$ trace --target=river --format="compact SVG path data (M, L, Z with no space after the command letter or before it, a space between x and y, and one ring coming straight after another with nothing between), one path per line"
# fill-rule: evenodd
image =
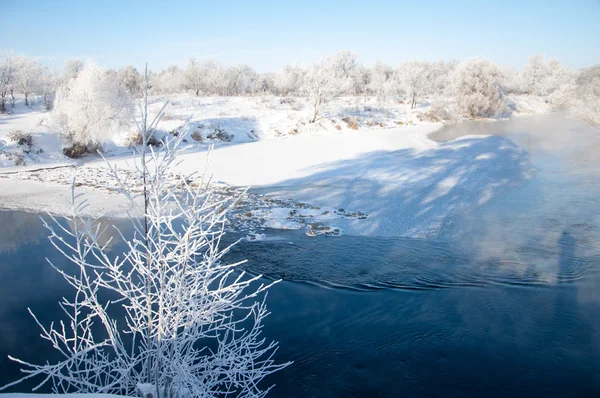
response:
M442 239L349 236L308 238L298 231L281 231L276 240L240 243L230 255L229 260L246 258L248 271L284 280L271 289L268 300L270 315L265 323L264 336L280 341L279 361L295 361L291 366L269 377L268 381L277 385L269 397L518 396L598 396L600 392L600 176L600 130L557 114L517 118L495 122L477 121L445 126L430 137L442 142L468 135L492 134L508 137L529 152L535 171L531 179L466 213L452 224L453 233ZM18 366L6 359L7 354L38 362L53 356L26 310L29 306L44 322L57 318L57 301L68 290L64 282L45 262L45 257L60 259L47 241L37 214L0 211L0 386L18 377ZM25 391L25 385L12 390Z

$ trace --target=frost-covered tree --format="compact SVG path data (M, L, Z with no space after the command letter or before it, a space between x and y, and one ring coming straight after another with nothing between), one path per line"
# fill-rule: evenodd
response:
M311 123L315 122L323 106L330 101L343 93L352 92L355 88L355 73L358 66L359 65L354 54L346 51L341 51L320 61L316 61L308 71L304 80L303 90L309 99L312 109Z
M450 61L440 61L430 64L431 70L430 76L431 80L431 92L433 95L442 96L446 94L449 87L451 83L451 77L458 63L455 59Z
M583 87L592 83L596 80L600 78L600 65L596 65L591 67L580 70L576 77L576 82L578 86Z
M411 60L400 65L397 71L397 76L398 82L402 91L407 97L411 105L411 108L415 108L418 102L431 92L432 87L431 65L425 61L415 60Z
M230 77L238 77L228 73L217 61L209 60L202 63L192 58L189 61L184 73L185 87L196 95L202 93L212 95L226 95L230 84Z
M508 93L521 93L521 86L520 73L516 68L508 66L502 66L500 67L502 74L502 80L501 84L504 89Z
M130 94L135 97L139 97L142 91L143 79L141 75L137 70L137 69L130 65L129 65L117 71L117 77L121 85L123 85Z
M546 61L543 55L539 54L531 57L528 63L521 73L521 90L527 94L545 97L547 101L556 106L560 106L566 104L568 93L575 87L575 75L569 68L563 67L557 59L551 59Z
M577 116L595 126L600 127L600 64L592 67L581 70L578 74L575 88L571 95L570 111Z
M357 54L350 51L344 50L337 53L330 57L331 68L333 69L335 79L340 86L340 93L343 94L354 95L361 90L360 85L362 85L362 65L360 62Z
M575 74L568 68L561 65L559 59L551 58L548 63L548 73L546 78L543 82L542 90L541 91L542 95L551 95L556 91L561 89L564 85L569 85L575 81Z
M53 108L56 91L59 83L59 78L55 70L51 71L50 72L47 68L45 72L42 76L41 81L38 88L39 89L39 93L42 97L44 106L46 110L50 110Z
M182 71L177 65L172 65L156 74L153 73L149 75L151 91L156 94L171 94L178 93L185 89L189 89L188 81L184 71Z
M7 112L7 103L10 95L13 101L12 100L14 106L14 89L16 77L16 73L15 56L11 50L0 50L0 113Z
M74 144L86 147L90 150L97 148L119 129L127 126L131 117L132 104L130 95L119 83L113 74L109 74L101 67L92 63L87 63L78 75L58 90L51 119L51 125L62 136Z
M275 87L277 88L279 95L284 96L298 94L302 86L305 73L303 69L297 65L286 65L281 72L276 75L275 82Z
M521 77L522 91L531 95L540 95L543 80L546 79L548 72L544 57L542 54L537 54L530 57L528 63L522 71Z
M255 82L258 77L257 73L249 65L240 65L227 68L225 72L225 81L227 84L225 91L225 95L252 95L254 92Z
M29 97L32 92L37 91L41 91L42 87L43 75L45 70L44 66L40 65L32 59L24 56L18 56L15 61L16 66L15 81L17 89L25 96L25 105L29 105Z
M63 63L62 74L62 80L63 84L67 84L70 80L76 78L83 69L84 68L84 64L81 60L77 59L68 59Z
M205 88L207 92L213 95L225 95L226 90L228 86L228 83L225 71L221 64L216 61L212 60L207 60L202 66L202 71L204 83Z
M274 93L277 91L276 86L276 79L277 77L275 73L262 73L258 75L258 76L255 82L254 81L255 87L253 92L263 94L270 93Z
M393 87L392 80L394 76L394 71L392 67L380 61L376 61L370 70L367 88L371 93L379 98L384 98L392 91Z
M265 302L267 289L275 283L260 284L261 276L250 276L236 268L240 263L226 263L223 258L232 246L221 247L228 214L233 205L230 197L219 196L210 180L201 175L177 175L174 169L183 135L165 142L164 151L146 153L148 142L160 116L148 122L147 85L139 129L143 139L142 151L136 159L137 172L132 181L110 164L112 174L131 206L132 235L116 229L114 234L126 243L126 249L121 256L111 253L107 230L98 221L81 215L87 203L72 191L73 211L66 228L58 222L44 224L50 233L50 242L74 265L74 269L51 263L54 268L75 290L74 297L60 302L68 321L44 326L32 315L42 330L42 335L62 356L58 362L38 365L12 358L24 366L25 377L9 386L35 376L43 378L41 385L49 382L54 393L106 393L157 398L218 397L264 397L270 389L259 385L263 377L288 365L275 363L273 356L278 345L261 337L262 322L268 314Z
M504 100L501 89L502 73L498 66L495 63L484 57L474 57L461 62L457 67L452 77L452 90L457 102L460 112L469 117L489 117L497 115L504 110Z
M205 86L205 82L201 65L195 58L190 58L187 65L186 69L183 71L183 75L186 89L191 90L197 97Z

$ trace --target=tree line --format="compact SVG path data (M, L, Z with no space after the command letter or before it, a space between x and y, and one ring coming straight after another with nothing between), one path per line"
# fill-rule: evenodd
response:
M507 105L505 99L508 94L524 94L542 97L555 108L575 108L588 115L587 119L599 122L598 104L600 97L600 65L576 71L563 66L557 59L547 59L542 55L533 55L522 70L500 66L485 57L474 57L459 62L454 60L433 62L412 60L393 66L377 61L370 67L366 67L354 52L341 51L303 66L297 64L287 65L276 73L259 73L247 65L224 66L213 60L201 62L193 57L184 68L174 65L157 72L149 71L149 93L155 95L168 95L186 92L199 96L252 96L259 95L300 96L309 99L311 112L310 121L314 122L319 116L324 104L339 96L373 96L383 99L403 100L414 108L425 100L440 107L450 103L454 114L470 117L489 117L504 113ZM32 94L41 96L48 109L52 107L55 94L84 69L84 63L79 60L67 60L59 74L30 58L4 50L0 55L0 112L6 112L16 103L16 94L23 95L27 105ZM116 70L112 69L104 70L109 79L135 98L142 94L143 77L132 65Z

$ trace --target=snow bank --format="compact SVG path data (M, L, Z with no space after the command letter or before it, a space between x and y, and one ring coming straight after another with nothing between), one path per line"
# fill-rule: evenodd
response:
M295 136L285 139L269 140L223 146L214 150L209 168L214 180L223 181L234 186L255 186L251 193L258 196L248 202L240 217L240 223L252 226L247 233L258 233L265 228L276 229L304 229L312 237L327 228L353 235L430 237L444 236L455 218L529 178L532 169L526 152L508 139L492 136L470 136L442 144L430 140L426 135L440 126L436 124L422 124L418 126L330 135ZM23 181L20 175L0 176L0 187L3 207L65 212L70 189L67 184L77 175L92 194L90 211L97 215L103 211L113 216L126 214L127 204L107 183L104 161L93 161L81 167L50 170L38 173L38 181ZM181 156L180 172L201 171L205 164L207 151L195 149ZM120 168L127 169L131 159L115 159ZM265 205L266 198L273 201Z
M432 237L444 236L451 228L454 219L474 207L487 202L506 189L516 186L529 177L532 170L527 153L508 139L490 136L466 137L439 145L427 136L442 125L436 123L394 122L404 118L399 107L395 113L371 106L350 106L347 99L341 99L325 112L320 124L307 125L302 134L277 136L275 125L302 120L302 107L297 104L279 103L277 98L200 98L184 96L176 98L168 113L165 130L182 125L184 116L194 112L190 128L199 132L202 142L189 142L176 171L183 172L202 172L208 156L208 135L215 120L219 120L219 126L234 136L230 143L217 145L212 154L208 170L214 181L221 181L232 187L253 186L235 219L235 226L247 234L262 234L267 229L304 229L308 236L323 234L338 235L343 230L345 234L384 236ZM21 172L17 169L6 169L11 173L0 173L0 207L66 214L69 210L70 184L77 176L77 184L89 194L90 205L88 212L94 215L125 216L129 208L125 199L118 195L116 187L110 180L103 160L84 159L82 166ZM361 124L371 117L378 117L381 123L355 130L347 126L338 131L334 124L347 117L355 117ZM123 147L109 148L110 161L123 170L131 170L131 158L122 156ZM152 106L157 107L164 101L157 97ZM228 190L226 184L219 189ZM253 134L241 134L247 130ZM390 123L398 127L389 128Z

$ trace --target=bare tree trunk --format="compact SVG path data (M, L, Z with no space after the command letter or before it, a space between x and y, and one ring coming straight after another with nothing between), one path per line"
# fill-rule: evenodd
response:
M316 120L318 113L318 100L316 97L313 106L313 117L311 121L311 123L314 123Z

